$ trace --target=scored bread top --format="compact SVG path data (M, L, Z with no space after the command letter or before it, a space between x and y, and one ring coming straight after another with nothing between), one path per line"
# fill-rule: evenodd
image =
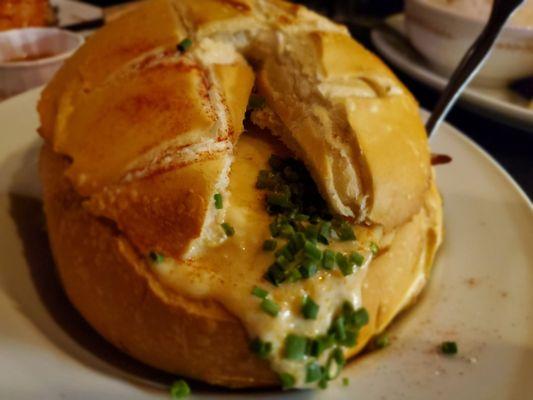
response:
M407 221L420 209L430 181L430 163L426 137L415 100L382 62L349 37L346 29L299 6L276 0L148 0L131 12L101 29L66 63L44 91L39 106L41 121L40 133L55 151L67 156L71 162L66 174L78 192L86 198L86 206L96 215L111 219L141 253L156 250L176 258L192 257L201 250L204 242L214 240L211 225L215 223L213 193L226 191L234 146L240 134L248 100L256 77L258 92L266 98L266 105L253 113L252 118L257 125L271 129L306 165L332 210L356 221L368 221L392 229ZM187 37L193 45L184 51L178 46Z
M155 48L167 46L174 47L177 42L186 36L186 31L181 25L169 2L165 1L151 1L140 5L136 10L121 17L119 21L110 23L89 37L83 46L66 62L45 89L38 107L41 120L40 134L54 145L54 150L60 150L66 135L64 125L80 98L93 90L111 74L127 62L142 54Z

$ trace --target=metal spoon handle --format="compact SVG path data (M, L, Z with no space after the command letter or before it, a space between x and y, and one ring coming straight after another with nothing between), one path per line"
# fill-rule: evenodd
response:
M503 27L516 8L524 2L524 0L494 0L490 17L484 29L473 44L466 53L450 78L448 83L438 102L426 124L426 130L429 137L432 134L445 117L464 89L480 69L490 53L492 47Z

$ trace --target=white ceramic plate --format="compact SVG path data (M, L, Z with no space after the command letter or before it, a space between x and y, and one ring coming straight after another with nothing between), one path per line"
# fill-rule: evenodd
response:
M475 145L450 126L444 124L432 142L433 151L452 155L453 163L437 167L438 180L445 202L446 241L439 254L431 282L420 302L394 325L391 331L393 344L384 350L366 355L346 368L343 376L350 377L350 386L342 387L340 378L325 391L288 392L262 391L229 392L193 384L193 399L363 399L494 399L503 400L532 398L533 385L533 210L526 197L503 170ZM0 398L9 400L88 399L169 399L162 384L170 382L170 377L141 367L109 346L91 330L68 304L53 274L53 267L47 247L38 198L40 192L36 168L40 142L35 133L38 123L35 107L38 91L32 91L0 104L0 316ZM445 340L458 341L459 355L453 359L437 353L436 347Z
M405 36L402 37L404 30L404 14L397 14L388 18L386 22L397 31L399 35L391 35L379 30L373 30L371 34L372 42L383 56L392 64L405 73L429 86L441 90L447 85L448 79L440 75L432 69L428 62L410 45ZM527 107L527 102L519 96L506 88L491 88L471 85L463 93L461 100L464 104L472 108L484 116L498 119L517 127L533 132L533 110Z
M52 0L51 3L58 8L58 26L64 26L83 22L96 20L103 17L103 10L100 8L91 4L85 3L81 1L63 0Z

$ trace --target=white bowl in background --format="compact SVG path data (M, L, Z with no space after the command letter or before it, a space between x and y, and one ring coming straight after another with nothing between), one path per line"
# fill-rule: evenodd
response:
M451 7L447 8L434 4L427 0L406 0L405 14L407 35L412 44L434 67L436 71L446 76L450 75L468 49L482 30L486 22L482 16L461 15ZM533 75L533 26L521 26L511 25L504 28L493 49L489 59L474 80L474 84L489 86L504 86L514 80L528 76Z
M4 98L44 84L50 80L62 64L83 42L83 38L77 34L56 28L23 28L0 32L0 98Z

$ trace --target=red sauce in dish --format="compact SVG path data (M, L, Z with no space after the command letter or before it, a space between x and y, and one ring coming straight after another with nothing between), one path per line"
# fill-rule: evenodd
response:
M444 154L431 154L431 163L432 165L436 165L447 164L452 162L452 157L448 155Z

